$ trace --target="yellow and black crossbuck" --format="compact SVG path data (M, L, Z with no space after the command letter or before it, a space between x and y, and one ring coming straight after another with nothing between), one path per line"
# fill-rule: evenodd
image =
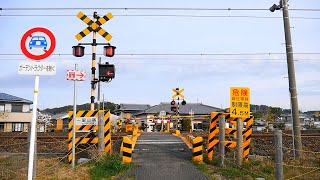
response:
M80 40L93 31L98 33L104 38L108 41L110 41L112 37L109 33L102 28L101 29L101 25L102 25L111 19L114 16L110 13L107 13L107 14L100 18L95 22L83 13L81 12L80 11L77 15L78 18L88 25L88 27L83 30L75 36L78 41Z

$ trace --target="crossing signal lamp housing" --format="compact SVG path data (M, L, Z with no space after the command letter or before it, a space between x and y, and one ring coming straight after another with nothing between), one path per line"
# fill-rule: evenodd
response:
M183 98L183 101L181 103L182 105L186 105L186 102Z
M99 81L106 82L104 81L109 81L111 79L115 78L115 66L112 64L99 64Z
M116 47L115 46L111 46L109 43L107 46L104 46L104 55L108 57L113 57L114 56Z
M177 107L173 106L172 105L171 110L172 112L176 112L177 111Z
M84 56L84 51L85 47L83 46L78 45L76 46L71 47L73 48L73 55L76 57L80 57Z
M173 106L175 105L175 101L173 99L171 102L172 107Z

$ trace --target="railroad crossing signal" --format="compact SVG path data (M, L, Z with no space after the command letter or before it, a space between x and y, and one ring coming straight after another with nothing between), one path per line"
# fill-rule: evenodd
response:
M105 16L101 17L95 22L93 21L87 16L84 13L80 12L77 15L78 18L88 25L88 27L83 30L75 36L78 41L80 40L93 31L96 32L97 32L104 38L108 41L110 41L112 37L113 36L100 27L102 25L106 22L110 20L113 16L111 13L107 13Z
M184 99L184 95L183 97L182 93L184 90L184 88L183 88L179 90L179 88L174 89L173 87L172 91L175 93L172 97L172 99L174 99L178 96L179 97L181 97L181 99Z

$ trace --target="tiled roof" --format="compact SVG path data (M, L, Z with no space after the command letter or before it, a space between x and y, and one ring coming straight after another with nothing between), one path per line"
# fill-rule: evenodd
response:
M32 101L31 101L18 97L4 93L1 93L0 91L0 102L19 102L21 103L32 104Z
M149 106L151 105L145 104L120 104L120 107L116 110L119 111L140 111L145 110L151 107Z
M224 110L218 108L202 104L203 103L188 103L185 105L179 105L180 113L181 114L190 114L188 113L192 110L194 113L195 114L209 114L212 112L219 112ZM135 114L137 115L146 113L149 114L157 114L161 112L162 110L167 112L168 113L172 113L171 110L171 104L169 103L161 103L158 105L156 105L149 108L144 111L142 111L138 113Z

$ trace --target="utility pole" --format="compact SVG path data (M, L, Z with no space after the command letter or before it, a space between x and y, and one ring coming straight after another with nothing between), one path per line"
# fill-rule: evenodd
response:
M300 125L299 112L298 106L297 91L296 86L295 71L293 57L293 51L291 37L290 25L288 7L288 1L286 0L282 0L283 13L283 17L285 33L286 46L287 62L288 66L289 84L289 90L291 98L291 103L292 107L291 108L292 112L293 128L294 144L295 154L298 159L301 155L302 148L301 133Z
M273 11L282 9L283 13L284 28L286 45L286 52L287 60L288 72L289 84L289 88L291 103L292 120L293 126L293 134L294 142L293 140L295 158L300 158L302 149L301 133L300 124L299 113L298 104L297 93L295 75L295 71L293 57L293 50L292 45L290 25L288 7L288 0L280 0L280 4L278 5L275 4L269 9L272 13Z

